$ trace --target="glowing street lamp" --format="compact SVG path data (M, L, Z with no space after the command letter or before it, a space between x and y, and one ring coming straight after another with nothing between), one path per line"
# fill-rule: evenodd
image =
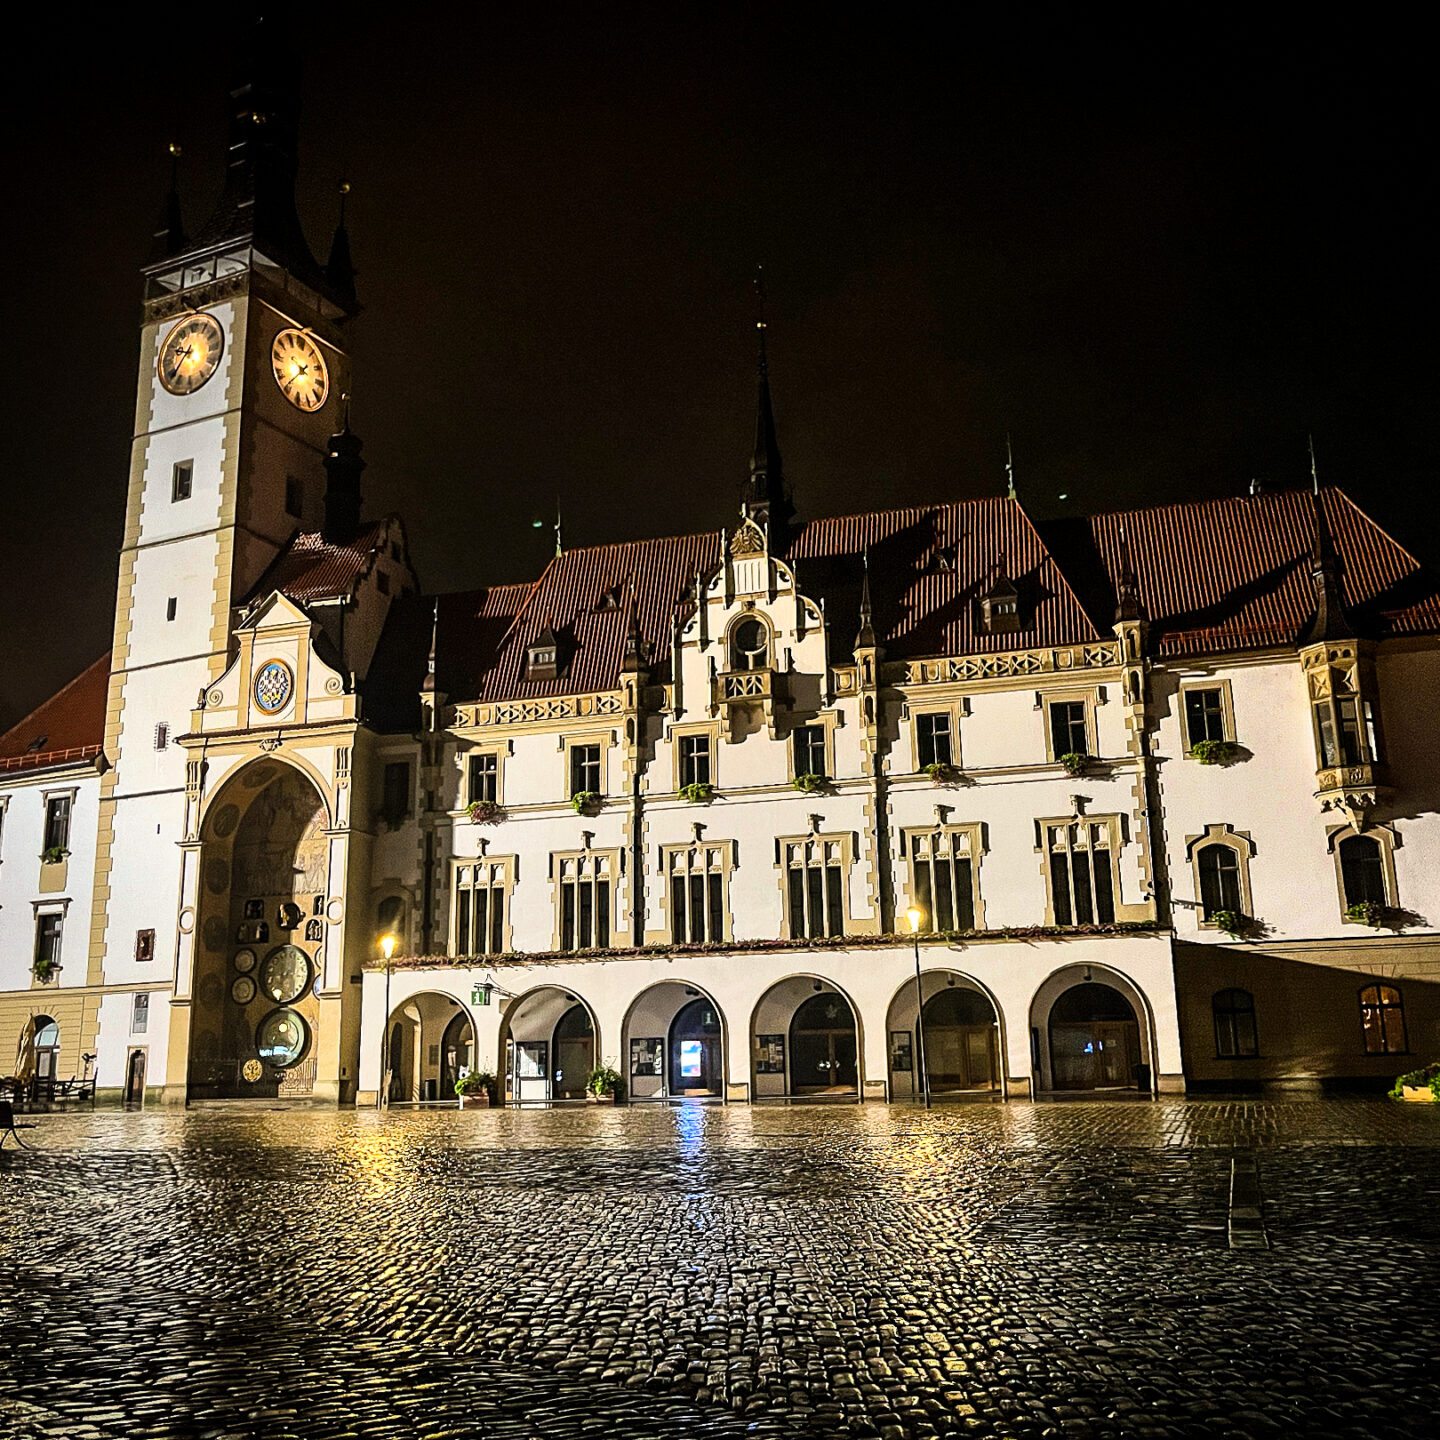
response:
M928 1069L926 1062L923 1021L923 997L918 934L926 918L923 910L913 905L905 912L911 928L914 951L917 1009L917 1044L916 1063L921 1077L925 1108L931 1108Z
M388 1083L388 1064L389 1060L388 1045L390 1026L390 986L392 969L391 962L396 943L396 937L388 933L380 940L380 947L386 963L384 1001L384 1012L382 1028L381 1074L377 1088L376 1105L377 1111L382 1109L387 1097Z

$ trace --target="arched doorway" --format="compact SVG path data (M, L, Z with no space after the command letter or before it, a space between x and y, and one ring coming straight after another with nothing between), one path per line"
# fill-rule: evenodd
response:
M400 1001L389 1016L386 1064L391 1076L386 1098L392 1104L456 1104L455 1080L474 1066L475 1034L470 1015L460 1002L444 992L421 991Z
M589 1077L595 1066L595 1039L593 1023L586 1007L577 1002L565 1012L555 1026L552 1045L553 1067L553 1099L584 1099Z
M1136 1088L1141 1056L1139 1026L1133 1006L1116 987L1094 981L1084 981L1065 990L1051 1005L1048 1026L1052 1088L1059 1090L1096 1090Z
M191 1098L308 1098L314 1089L318 1065L330 852L327 803L307 774L289 764L262 758L240 768L219 790L208 805L203 826L188 1077Z
M468 1014L458 1009L445 1028L441 1046L441 1099L449 1100L455 1097L454 1085L457 1080L475 1068L475 1045L474 1032Z
M691 1001L678 1012L669 1030L669 1087L671 1096L693 1098L723 1095L724 1078L722 1032L718 1009L706 996Z
M895 1100L917 1099L922 1095L924 1070L928 1068L930 1096L991 1097L1001 1094L1001 1017L995 1000L975 980L958 972L938 969L923 972L924 1069L916 1020L916 987L913 978L899 986L887 1012L890 1094Z
M790 1050L790 1093L798 1095L845 1094L858 1092L858 1042L853 1013L846 998L833 990L813 995L795 1010L789 1028Z
M146 1068L146 1052L142 1049L136 1049L130 1055L127 1063L125 1084L123 1094L123 1103L130 1105L142 1105L144 1100Z
M34 1058L34 1076L41 1081L52 1081L58 1078L58 1061L60 1042L59 1024L47 1014L34 1017L34 1038L33 1042Z

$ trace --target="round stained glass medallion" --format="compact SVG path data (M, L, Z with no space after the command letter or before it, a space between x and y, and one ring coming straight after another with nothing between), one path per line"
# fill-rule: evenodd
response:
M294 945L282 945L273 950L263 961L260 971L260 988L265 995L280 1005L288 1005L303 995L311 981L311 967L309 958L304 951Z
M230 991L232 999L238 1004L247 1006L256 996L256 987L254 979L248 975L240 975L233 980Z
M236 970L243 975L248 974L254 970L257 958L254 950L246 948L238 951L235 955L233 961Z
M275 1068L284 1068L294 1065L304 1053L308 1045L308 1028L299 1013L290 1008L281 1008L273 1011L262 1020L257 1028L257 1047L261 1060Z
M269 660L256 673L252 687L256 707L267 715L275 714L283 708L289 700L293 689L293 678L289 667L280 660Z

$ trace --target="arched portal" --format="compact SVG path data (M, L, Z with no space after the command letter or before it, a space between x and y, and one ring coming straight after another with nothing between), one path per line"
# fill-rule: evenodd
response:
M34 1057L33 1074L39 1080L55 1080L58 1075L58 1060L60 1044L60 1033L58 1023L48 1015L37 1015L33 1022L34 1035L33 1044Z
M1142 1058L1139 1023L1132 1003L1114 985L1084 980L1062 992L1051 1005L1048 1017L1048 1046L1052 1088L1058 1090L1115 1090L1136 1088Z
M425 991L411 996L396 1006L388 1021L388 1046L385 1063L390 1075L387 1097L390 1104L457 1104L454 1081L474 1067L474 1030L469 1013L460 1002L445 993Z
M991 996L973 979L952 970L929 970L923 974L923 1066L917 1026L915 981L909 980L898 989L890 1005L887 1019L890 1093L896 1099L918 1098L923 1092L923 1076L928 1069L931 1097L995 1096L1001 1092L1001 1015Z
M726 1082L726 1042L724 1017L712 998L698 987L683 981L666 980L645 989L633 1001L623 1026L622 1059L626 1062L627 1094L633 1102L705 1101L724 1099Z
M598 1028L593 1011L580 997L557 986L542 986L516 997L508 1005L501 1022L500 1043L506 1066L505 1087L507 1098L516 1103L583 1100L588 1079L600 1053Z
M314 783L296 767L267 759L249 763L232 776L209 803L202 831L189 1064L191 1098L265 1097L306 1098L316 1080L324 957L325 908L329 887L328 809Z
M847 996L820 977L796 976L772 985L756 1006L751 1025L753 1092L756 1099L795 1097L822 1099L858 1099L861 1087L859 1026L855 1010Z

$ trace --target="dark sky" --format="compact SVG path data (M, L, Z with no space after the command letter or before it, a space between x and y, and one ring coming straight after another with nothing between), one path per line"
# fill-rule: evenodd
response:
M1322 480L1344 486L1414 549L1435 556L1432 110L1421 37L1375 21L1232 21L1200 9L1103 14L1088 6L981 19L978 8L646 7L588 5L386 10L384 21L295 20L306 57L301 198L314 249L327 250L342 169L353 182L350 225L365 312L352 328L356 426L366 443L369 508L403 510L426 588L455 588L535 574L551 539L529 523L561 497L567 545L729 524L753 441L753 264L768 267L772 372L785 466L803 516L999 492L1010 431L1020 495L1036 517L1241 491L1254 476L1288 486L1308 479L1307 432L1313 431ZM6 79L0 466L8 556L0 587L0 727L10 722L108 647L134 403L139 275L167 179L166 141L179 138L187 223L198 225L221 183L230 31L201 12L148 8L76 26L68 13Z

